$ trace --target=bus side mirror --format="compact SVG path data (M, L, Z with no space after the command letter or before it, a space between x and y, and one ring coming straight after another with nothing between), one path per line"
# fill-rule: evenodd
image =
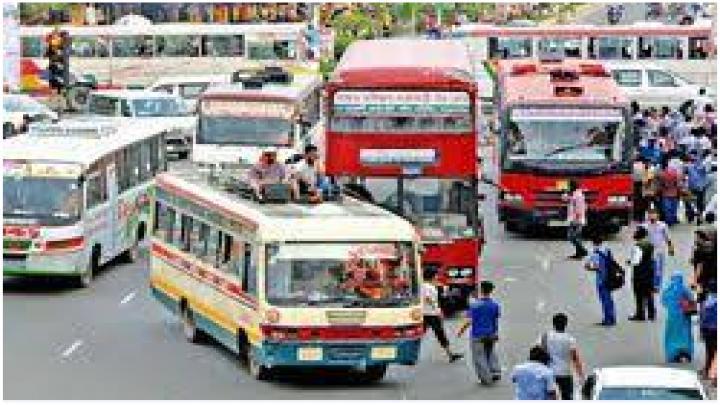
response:
M486 199L486 194L482 193L484 194L478 194L477 197L478 201L485 201Z

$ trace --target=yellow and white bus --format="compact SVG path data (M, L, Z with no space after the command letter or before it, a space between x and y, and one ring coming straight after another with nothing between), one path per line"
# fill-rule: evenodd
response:
M150 281L152 294L181 320L186 338L193 342L207 334L246 360L251 374L258 379L268 379L275 367L319 366L357 369L368 380L382 380L389 364L413 365L417 362L423 329L419 285L420 281L419 238L410 223L378 207L349 198L313 205L295 203L263 204L242 198L227 182L188 169L157 176L155 198L156 226L153 231Z
M122 254L131 262L138 258L138 244L144 239L151 224L150 186L155 175L165 169L164 129L150 123L95 118L91 121L77 119L51 124L32 124L28 134L2 141L3 173L3 276L74 276L80 287L87 287L100 266Z

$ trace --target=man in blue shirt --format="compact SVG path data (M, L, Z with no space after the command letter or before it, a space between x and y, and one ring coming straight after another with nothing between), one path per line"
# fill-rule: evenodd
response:
M511 379L515 386L515 399L522 400L553 400L557 399L557 391L555 387L554 373L551 368L546 365L549 361L549 357L546 351L540 346L535 346L530 349L529 358L527 362L517 365L512 372Z
M472 301L466 314L466 318L458 332L458 337L462 336L466 329L471 325L471 347L472 359L479 382L484 385L488 385L499 380L501 371L498 359L495 350L495 344L498 339L498 322L500 315L500 306L491 296L495 285L489 281L482 281L480 285L480 297Z
M600 326L614 326L616 322L615 307L611 290L608 285L608 275L610 262L612 259L612 254L609 248L603 245L601 235L595 234L592 239L593 246L591 255L585 265L586 270L596 272L596 285L598 297L601 304L602 314L602 321L596 325Z

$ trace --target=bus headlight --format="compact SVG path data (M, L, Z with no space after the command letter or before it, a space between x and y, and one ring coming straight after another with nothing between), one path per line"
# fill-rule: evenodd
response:
M460 271L460 275L463 277L468 277L472 275L474 269L470 267L466 267L461 270Z
M523 202L523 198L521 194L517 193L516 193L507 192L503 193L503 200L508 203L515 204L520 204Z
M456 268L452 268L448 269L447 273L449 277L456 277L460 276L460 270Z
M608 204L620 205L627 204L629 201L629 197L624 195L612 195L608 197Z

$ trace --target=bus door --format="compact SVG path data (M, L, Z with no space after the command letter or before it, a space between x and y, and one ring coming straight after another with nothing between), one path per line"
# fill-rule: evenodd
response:
M120 245L119 222L121 214L118 203L118 185L116 171L116 167L114 163L110 163L107 168L106 177L107 190L108 196L109 208L112 215L107 216L110 218L109 227L111 249L108 251L117 252L123 248Z

